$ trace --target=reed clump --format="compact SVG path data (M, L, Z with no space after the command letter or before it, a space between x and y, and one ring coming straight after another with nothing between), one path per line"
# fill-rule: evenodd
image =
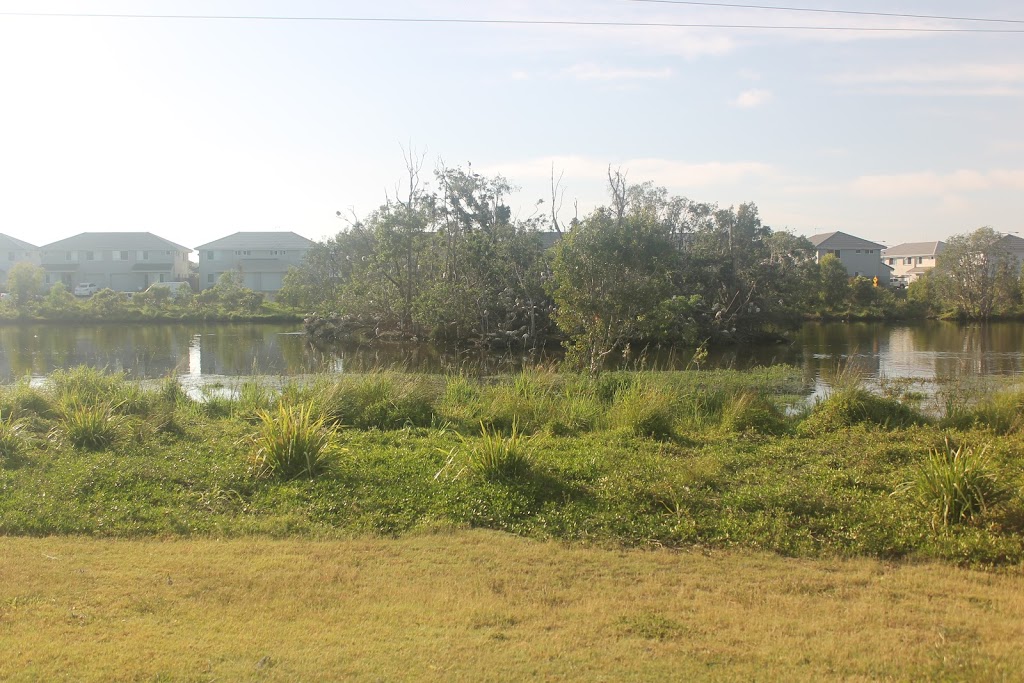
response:
M929 514L933 529L948 529L953 526L969 522L999 500L1005 492L986 453L987 447L974 448L963 445L954 447L947 438L943 447L931 450L925 460L919 465L915 477L903 485L898 491L909 493L921 508Z
M316 416L314 408L308 404L294 406L278 403L274 408L256 410L257 431L249 437L254 451L251 457L251 471L258 477L269 477L286 480L301 477L313 479L329 471L336 455L334 448L335 430L327 424L325 415Z

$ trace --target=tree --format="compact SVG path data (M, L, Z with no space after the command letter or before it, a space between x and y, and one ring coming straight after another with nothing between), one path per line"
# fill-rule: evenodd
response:
M820 299L826 310L837 311L846 304L850 293L849 274L842 262L834 254L827 254L819 261L820 283Z
M968 234L955 235L948 240L932 273L932 283L943 306L962 316L973 319L987 319L1001 308L1009 304L1019 286L1015 259L1003 245L1003 236L987 226Z
M611 206L599 208L585 218L556 246L548 289L555 302L554 320L560 329L568 335L567 359L593 373L599 372L608 354L630 341L642 337L651 321L651 315L672 296L673 286L671 276L676 267L679 253L664 222L658 220L658 214L635 195L631 196L623 175L609 172L609 183L612 199Z
M30 301L32 297L39 294L42 289L45 273L41 267L25 262L19 262L13 265L7 274L7 287L13 299L13 303L17 308L21 308Z

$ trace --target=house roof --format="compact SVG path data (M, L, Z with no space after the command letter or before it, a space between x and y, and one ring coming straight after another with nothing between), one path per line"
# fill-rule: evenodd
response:
M893 257L936 256L942 252L945 247L945 243L941 241L933 241L931 242L925 242L905 243L893 246L885 249L882 254L883 257Z
M51 250L165 250L183 251L187 253L193 250L147 232L84 232L77 235L42 246L40 249L44 251Z
M196 247L197 250L220 249L257 249L261 250L272 249L308 249L316 245L316 243L291 231L269 231L267 232L237 232L233 234Z
M1007 234L1002 236L998 242L1003 248L1013 252L1024 252L1024 239L1015 235Z
M809 240L818 250L825 249L885 249L884 245L872 242L843 232L837 231L833 232L817 234L810 237Z
M0 233L0 250L36 250L37 247L28 243L5 234Z

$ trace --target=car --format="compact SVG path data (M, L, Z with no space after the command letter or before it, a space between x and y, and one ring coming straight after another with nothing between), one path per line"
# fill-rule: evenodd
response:
M86 297L94 295L95 293L99 291L99 287L95 283L83 282L85 283L80 283L74 288L73 293L76 296Z

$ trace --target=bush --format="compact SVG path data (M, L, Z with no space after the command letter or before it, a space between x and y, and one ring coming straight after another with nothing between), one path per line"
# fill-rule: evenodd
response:
M257 410L256 415L259 421L258 431L249 437L256 450L252 457L252 470L255 475L261 477L269 476L281 479L291 479L302 476L313 478L329 470L334 456L332 447L336 431L326 425L325 416L314 417L314 409L309 405L291 406L280 403L273 410Z
M21 433L25 424L19 419L15 419L12 415L8 415L6 418L0 417L0 465L14 460L20 453L23 447L23 437Z

